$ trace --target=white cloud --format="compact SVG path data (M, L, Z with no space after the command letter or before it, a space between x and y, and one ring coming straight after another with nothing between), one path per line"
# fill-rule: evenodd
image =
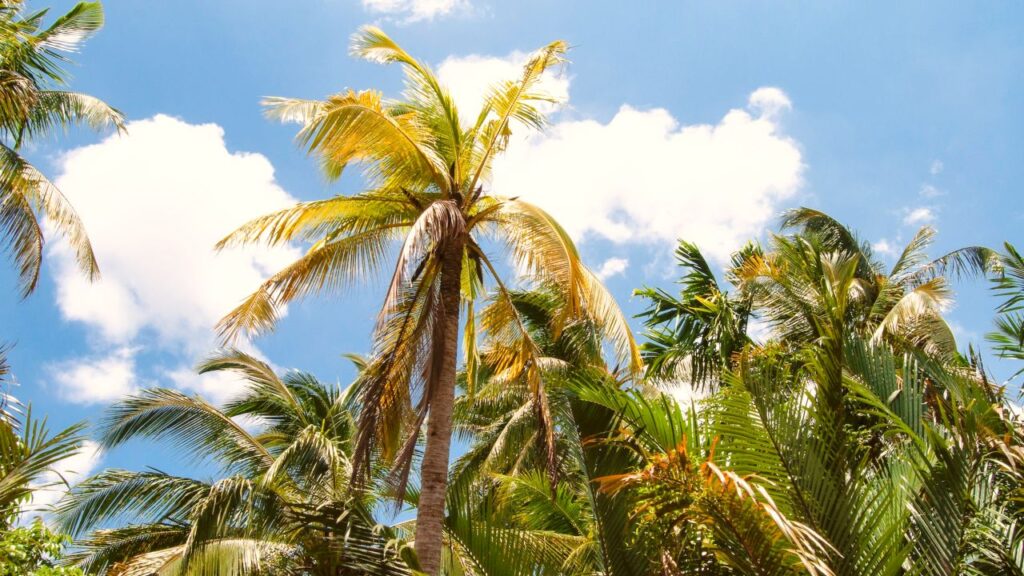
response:
M897 252L896 247L890 243L887 239L883 238L871 245L872 252L888 256L894 256Z
M933 209L929 207L919 207L915 208L906 208L903 220L904 224L909 226L926 224L932 222L936 219L936 216Z
M50 366L48 370L58 388L59 395L65 400L81 404L110 403L136 391L137 381L134 356L137 350L127 347L120 347L112 351L107 355L95 358L80 358Z
M450 91L460 114L460 120L464 123L471 124L475 122L482 106L482 102L490 87L496 83L519 78L522 73L522 67L530 57L528 53L516 51L503 58L490 56L472 55L461 57L447 57L437 69L438 78ZM570 80L565 74L558 70L549 70L543 74L535 90L551 97L562 104L568 100ZM558 107L554 104L543 103L538 107L547 112L551 112Z
M681 383L667 384L662 387L666 393L671 397L685 410L696 407L705 399L709 396L709 391L705 386L699 389L695 388L688 382L679 382Z
M26 512L21 515L23 522L41 514L45 515L51 506L57 502L67 490L67 486L73 486L91 474L97 467L103 456L103 452L99 444L93 441L84 441L78 452L62 460L53 466L51 471L44 475L41 484L48 487L34 490L30 501L26 507Z
M362 0L362 4L365 9L374 13L403 16L408 23L422 20L430 20L436 17L449 15L468 7L470 3L466 0Z
M942 161L936 159L932 162L930 166L929 171L931 175L937 175L941 173L944 169L944 165Z
M754 91L748 98L748 104L752 109L760 111L763 115L773 117L781 113L792 109L792 103L786 94L780 89L776 87L761 87Z
M926 198L934 198L945 194L943 191L932 185L928 184L923 184L919 191L919 195Z
M629 263L629 259L613 257L604 261L600 267L595 273L599 279L604 280L610 277L623 274L627 268Z
M779 121L782 112L792 106L783 92L776 88L761 88L752 93L745 109L731 109L715 124L682 125L665 109L639 110L625 104L607 124L592 120L557 122L544 134L512 142L506 154L495 161L492 186L499 195L520 196L549 210L577 240L591 235L617 242L637 242L673 246L679 237L697 242L705 252L720 262L752 235L759 234L780 209L780 203L795 196L802 183L803 159L797 143L783 133Z
M750 338L756 342L764 342L770 339L773 335L773 330L771 324L767 321L759 317L753 317L748 321L747 332Z
M198 374L192 367L182 366L164 372L164 376L177 388L187 392L196 393L208 401L218 405L235 398L244 390L245 383L235 373L225 372L215 372L204 374Z
M99 143L72 150L63 157L56 182L78 211L90 235L102 272L102 280L91 284L78 272L67 244L57 242L53 248L58 305L65 318L88 326L91 338L110 358L105 363L87 360L64 365L66 373L58 378L69 398L85 400L95 386L74 384L73 378L82 374L97 375L104 366L119 376L130 372L124 349L154 348L174 350L182 364L190 366L214 344L212 326L270 273L298 256L292 248L213 251L215 242L247 219L294 204L295 200L276 184L272 164L261 154L228 151L222 129L214 124L193 125L161 114L149 119L129 123L127 136L112 136ZM111 391L128 389L124 383L114 378L108 386Z

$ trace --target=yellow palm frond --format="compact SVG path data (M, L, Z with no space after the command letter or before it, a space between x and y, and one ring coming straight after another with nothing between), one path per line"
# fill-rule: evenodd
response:
M555 285L562 287L565 293L564 319L578 317L582 314L581 299L588 289L583 265L574 243L565 230L545 210L524 201L508 199L503 201L498 209L484 219L496 222L505 236L514 260L522 272L539 279L549 280Z
M266 97L261 102L266 117L284 123L295 123L306 125L311 123L322 114L325 106L324 101L304 99L279 97Z
M422 123L430 126L435 139L429 144L440 156L445 158L445 165L451 165L456 183L462 180L461 144L463 136L457 109L447 88L440 83L430 67L415 59L379 28L372 26L364 26L352 37L351 52L355 55L371 61L384 64L397 63L402 65L406 75L406 102L399 107L417 112Z
M8 190L0 195L0 237L7 244L6 248L10 253L19 273L19 284L22 296L26 297L33 292L38 282L44 242L42 231L31 206L23 195L12 190Z
M216 250L250 244L281 245L295 240L316 241L329 234L340 235L361 233L371 229L413 221L417 217L418 209L413 203L417 198L387 191L374 191L352 196L339 196L329 199L298 203L292 207L262 216L249 221L216 244Z
M587 315L595 321L615 350L617 361L626 366L633 377L638 377L643 371L643 363L639 349L627 319L614 298L600 280L590 270L584 268L585 298Z
M887 335L899 336L906 333L909 328L915 325L918 319L931 316L940 316L942 311L950 302L950 290L944 278L936 277L918 286L906 293L894 303L876 327L871 341L878 343Z
M374 274L379 269L386 251L391 242L399 237L401 228L408 227L407 223L372 229L364 232L334 239L328 238L316 244L302 257L267 280L252 294L218 323L217 329L223 341L232 341L244 332L254 336L263 333L273 328L282 307L292 300L316 293L334 292L365 276Z
M551 102L550 96L535 90L545 71L564 62L568 44L563 41L556 41L536 52L524 65L522 75L518 81L508 81L493 87L486 98L475 129L477 148L474 153L474 175L465 189L472 193L483 176L489 171L490 163L497 152L503 150L510 132L510 123L514 120L536 129L544 125L544 117L534 105L538 102Z
M336 178L347 165L356 162L365 164L365 175L372 182L379 185L387 184L417 190L433 185L443 192L447 192L449 187L443 163L429 147L432 136L413 113L393 114L378 91L349 91L329 97L321 110L300 132L298 138L310 151L318 156L328 175Z

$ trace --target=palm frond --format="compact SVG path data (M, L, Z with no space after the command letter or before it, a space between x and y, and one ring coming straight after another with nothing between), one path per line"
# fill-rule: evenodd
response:
M186 450L185 454L193 459L212 458L222 459L232 469L263 470L272 464L273 458L264 446L237 422L200 398L189 396L175 390L154 388L126 398L111 407L101 424L101 440L105 447L112 448L137 438L168 439Z

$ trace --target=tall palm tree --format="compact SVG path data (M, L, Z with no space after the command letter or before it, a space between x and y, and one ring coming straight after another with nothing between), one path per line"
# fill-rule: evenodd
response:
M641 362L625 319L597 278L582 264L572 240L548 213L520 199L495 196L487 191L491 164L507 145L514 128L540 129L546 122L541 106L553 100L539 88L543 74L563 62L567 44L557 41L532 54L519 78L492 85L476 118L461 118L450 94L428 67L411 56L379 29L367 26L353 37L352 53L375 62L402 64L407 86L402 100L386 100L378 91L346 91L318 101L272 98L266 101L270 117L303 123L298 139L319 161L328 178L338 178L351 162L363 165L366 192L305 203L249 222L219 243L220 247L251 243L279 244L299 240L314 242L305 255L270 278L221 321L219 328L224 338L269 331L284 304L313 293L331 293L380 270L392 241L402 241L375 331L372 357L363 379L359 429L354 457L357 475L365 476L372 451L395 463L397 494L403 493L422 423L426 423L426 445L420 468L420 489L415 546L425 572L435 575L439 568L460 324L463 317L467 371L475 371L477 326L499 347L498 370L529 380L548 439L552 438L550 414L545 407L538 346L529 335L492 257L484 249L488 237L504 243L525 278L552 282L564 291L566 304L558 319L563 325L578 317L592 317L610 333L620 360L636 371ZM498 293L497 304L477 318L473 304L489 277ZM548 443L550 469L555 469L554 450Z
M120 131L125 128L122 114L95 97L65 90L68 76L62 66L69 61L65 54L74 51L104 24L103 11L100 2L80 2L46 28L42 25L47 9L27 14L23 0L0 0L0 238L12 256L18 270L22 295L26 296L33 292L38 282L44 243L43 232L37 216L42 214L69 243L83 272L92 280L99 275L99 270L91 245L78 215L59 189L19 153L23 145L74 124L84 124L96 129L113 127Z
M147 438L169 440L193 457L215 465L220 477L209 482L169 474L156 469L141 471L108 469L76 485L57 507L57 518L63 528L80 539L70 559L89 573L112 576L145 575L289 574L313 576L376 574L402 576L410 573L401 556L403 544L391 528L378 525L373 516L378 496L372 491L357 493L350 490L351 465L356 409L352 392L326 386L307 373L292 372L279 376L265 363L242 352L227 350L204 362L201 371L229 371L245 379L246 390L221 410L198 398L167 389L150 389L112 406L101 428L103 445L112 448L130 440ZM238 424L239 417L259 422L257 432Z

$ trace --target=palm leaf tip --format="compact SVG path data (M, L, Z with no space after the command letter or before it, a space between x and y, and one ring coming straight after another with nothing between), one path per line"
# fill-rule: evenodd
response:
M215 329L222 344L229 344L236 341L244 335L254 337L272 330L278 317L278 308L272 293L263 286L255 292L249 296L233 310L218 322Z

